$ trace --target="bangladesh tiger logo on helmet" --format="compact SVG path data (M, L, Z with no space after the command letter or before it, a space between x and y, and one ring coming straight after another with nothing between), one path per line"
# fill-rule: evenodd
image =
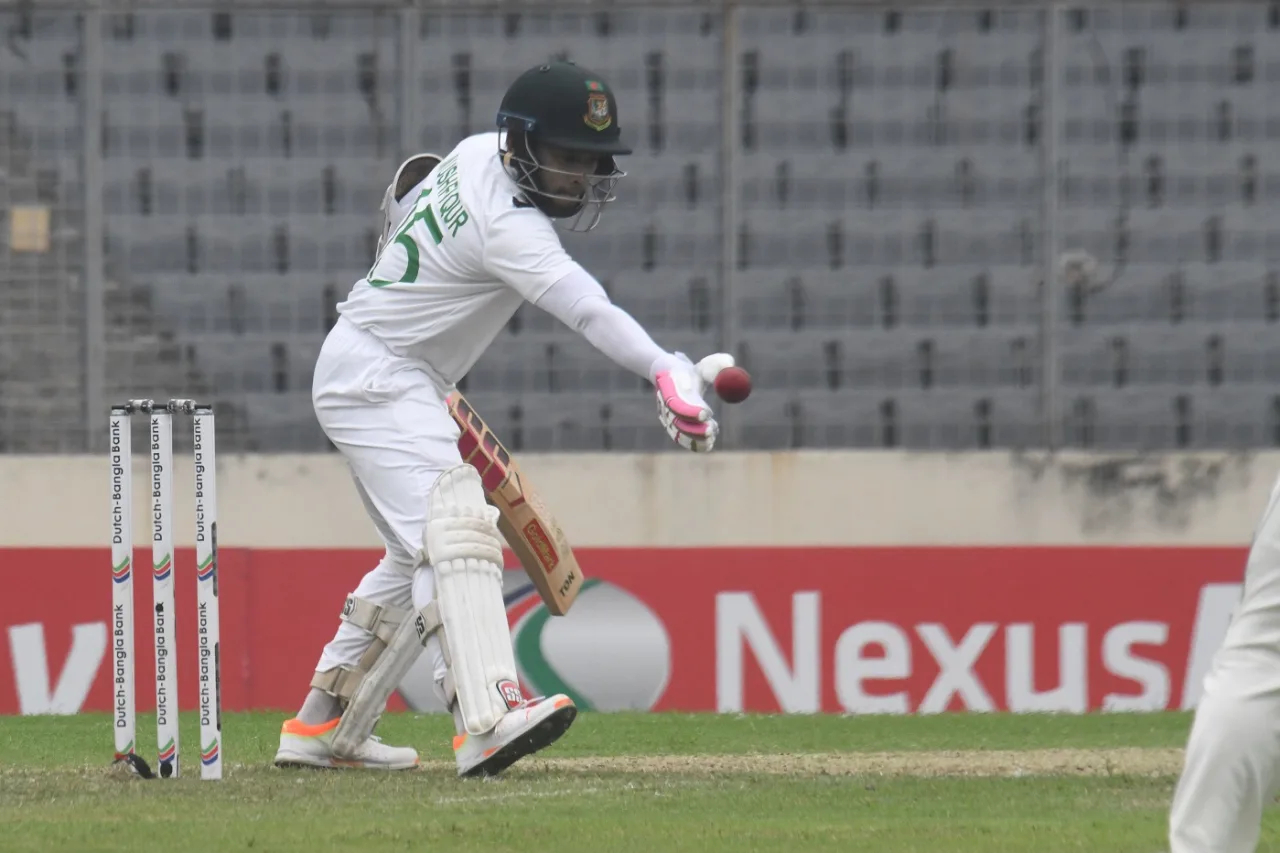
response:
M608 97L602 85L595 81L588 81L586 85L589 91L587 102L587 111L583 118L586 125L598 131L602 131L608 128L613 121L609 111Z

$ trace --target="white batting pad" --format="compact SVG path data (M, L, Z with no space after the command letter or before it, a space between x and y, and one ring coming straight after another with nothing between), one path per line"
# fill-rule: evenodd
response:
M521 702L502 589L502 540L497 526L498 510L487 504L479 475L472 466L464 464L442 473L429 497L429 517L424 544L434 571L436 601L443 629L443 646L466 731L474 736L490 731L507 712Z
M422 652L427 635L421 627L424 617L419 613L406 616L383 651L359 680L335 730L332 746L334 754L340 758L352 758L369 737L385 708L389 696Z

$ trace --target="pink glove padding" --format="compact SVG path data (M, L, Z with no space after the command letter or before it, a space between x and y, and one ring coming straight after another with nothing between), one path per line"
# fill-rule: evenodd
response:
M654 378L660 420L670 437L683 447L696 452L706 452L713 448L718 431L718 425L709 406L702 395L704 383L695 366L682 353L675 353L676 357L660 368Z

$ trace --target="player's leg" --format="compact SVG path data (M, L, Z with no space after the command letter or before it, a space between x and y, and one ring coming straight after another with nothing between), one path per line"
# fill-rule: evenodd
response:
M417 754L411 749L386 746L370 736L336 756L333 743L340 716L362 678L384 652L400 626L410 619L412 574L422 561L421 546L400 538L387 515L420 504L422 490L430 486L432 473L422 471L414 440L431 445L432 435L450 427L449 423L424 419L422 436L408 436L399 419L414 425L422 394L413 392L414 380L390 354L360 337L350 324L340 323L327 339L316 367L313 392L318 418L327 435L348 461L358 494L386 547L384 558L362 580L343 603L335 636L324 648L314 674L311 688L296 718L285 723L277 763L302 763L323 766L359 766L400 769L417 765ZM403 472L400 477L379 476L373 496L361 478L361 469L378 471L367 463L370 457L389 458L386 468ZM445 434L434 442L447 448L451 439ZM425 488L416 481L419 476L427 478ZM439 396L427 394L428 403Z
M1170 811L1169 834L1172 853L1250 853L1256 848L1263 809L1275 793L1280 752L1280 512L1276 512L1279 484L1259 525L1248 557L1241 602L1207 676L1187 745L1183 768Z
M365 576L344 602L336 635L323 649L308 695L296 717L284 724L275 761L276 765L349 766L388 770L409 769L418 764L418 755L414 749L387 745L372 737L342 759L334 755L333 738L348 690L380 655L394 632L411 611L410 577L397 566L395 557L389 552L382 561Z
M387 547L384 557L361 581L344 602L336 635L325 647L316 668L316 680L321 684L312 687L297 717L303 724L316 725L335 719L341 712L341 702L335 688L344 679L359 671L361 660L372 647L376 651L387 642L386 632L390 624L393 630L407 614L412 601L409 582L417 559L398 544L391 529L371 502L359 479L353 476L354 484L366 510ZM368 612L378 607L379 613Z
M570 699L561 695L526 701L519 689L502 592L502 542L496 526L496 511L487 504L478 473L468 465L459 464L438 475L427 501L422 539L431 565L418 568L413 577L413 619L401 627L387 649L360 682L335 732L334 747L338 755L366 738L388 697L425 646L432 662L438 695L454 715L458 736L454 743L459 775L491 775L555 741L571 724L577 713Z
M429 616L427 626L440 641L435 671L437 691L454 715L456 734L454 746L458 775L495 775L517 760L555 742L575 720L577 709L564 694L525 700L519 688L502 591L502 542L496 527L497 510L487 505L479 475L466 464L442 474L431 496L430 519L424 538L432 569L415 575L413 589L414 605Z
M462 463L457 447L458 430L448 412L442 392L415 362L391 356L378 342L340 321L316 364L316 412L327 434L348 461L362 489L371 517L385 525L388 552L411 555L394 566L403 571L413 563L413 612L383 638L386 644L375 656L363 657L355 677L343 681L344 710L330 740L334 755L349 759L368 746L372 730L391 693L425 646L430 656L443 694L474 736L494 740L485 749L489 767L509 762L554 740L571 721L574 710L566 697L551 697L545 702L525 703L519 693L501 586L501 539L496 526L496 511L487 505L477 473ZM554 716L559 730L551 732L545 722ZM438 602L436 576L427 558L439 567Z
M1174 796L1170 817L1170 853L1252 853L1257 847L1263 809L1275 793L1275 766L1280 757L1280 733L1277 718L1280 707L1275 698L1231 695L1207 687L1196 711L1195 719L1187 745L1184 768Z

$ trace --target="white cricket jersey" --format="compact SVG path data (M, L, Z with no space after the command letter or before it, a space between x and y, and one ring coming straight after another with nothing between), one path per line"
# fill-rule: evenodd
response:
M398 355L424 360L448 384L456 383L472 367L524 300L535 301L556 281L581 268L565 251L550 219L526 201L500 161L498 133L484 133L465 138L424 181L403 198L405 216L392 233L373 267L336 309L345 318L372 333Z

